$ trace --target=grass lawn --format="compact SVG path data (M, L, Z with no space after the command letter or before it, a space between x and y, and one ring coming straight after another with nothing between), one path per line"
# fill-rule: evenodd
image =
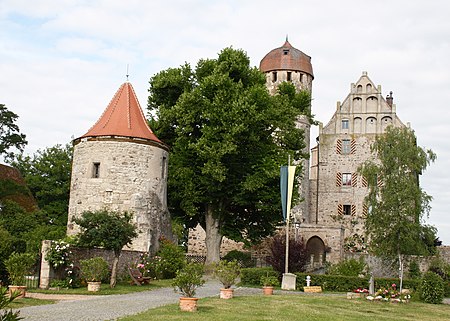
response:
M139 286L135 285L131 285L128 283L118 283L115 288L111 289L109 286L109 283L102 284L100 292L91 292L87 291L87 286L73 289L62 288L58 290L34 289L27 289L28 292L38 293L53 294L65 294L88 295L101 295L124 294L129 293L146 291L155 289L163 287L171 287L172 279L166 280L157 280L151 281L149 285L145 285Z
M53 300L47 300L28 298L18 298L8 305L7 310L11 308L13 309L25 307L30 306L43 305L52 304L56 302Z
M354 321L369 320L436 320L450 320L450 305L436 305L413 302L406 304L396 304L376 302L371 302L361 299L348 300L343 296L322 296L290 295L258 296L242 296L227 300L216 298L207 298L198 300L198 311L194 313L179 311L178 305L170 305L149 310L140 314L121 319L125 321L150 320L193 320L197 321L208 320L220 321L225 320L247 321L276 320L306 320L310 321L333 320Z

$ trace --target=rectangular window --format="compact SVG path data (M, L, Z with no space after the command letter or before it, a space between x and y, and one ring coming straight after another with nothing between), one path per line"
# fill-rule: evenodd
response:
M272 72L272 82L276 82L277 80L277 72Z
M292 73L291 72L287 72L287 80L289 83L292 79Z
M343 205L343 214L346 215L351 215L351 205Z
M352 179L350 178L352 178L352 174L350 173L343 173L342 176L342 186L351 186Z
M351 152L351 140L349 139L343 139L342 142L342 154L350 154Z
M342 129L348 129L349 127L349 120L342 120Z
M94 161L93 166L92 178L99 178L100 176L100 164L99 162L95 162Z

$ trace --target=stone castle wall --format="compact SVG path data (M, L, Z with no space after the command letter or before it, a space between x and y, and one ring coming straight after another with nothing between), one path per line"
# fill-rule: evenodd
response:
M74 148L69 208L68 235L76 234L80 230L71 220L75 217L79 217L83 211L104 209L132 212L139 232L139 237L132 242L131 250L155 252L158 246L158 239L163 235L170 238L170 220L167 208L166 189L168 152L161 148L140 142L117 140L94 140L82 139Z

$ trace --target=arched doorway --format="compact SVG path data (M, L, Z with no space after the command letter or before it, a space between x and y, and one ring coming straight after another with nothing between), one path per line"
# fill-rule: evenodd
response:
M308 240L306 244L306 248L308 255L310 259L310 267L313 267L311 268L322 266L325 260L325 245L323 241L320 237L316 236L313 236Z

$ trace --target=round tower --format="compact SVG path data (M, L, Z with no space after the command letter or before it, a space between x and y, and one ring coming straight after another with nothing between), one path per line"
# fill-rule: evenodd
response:
M72 235L79 232L79 228L71 219L80 216L83 211L92 210L99 210L104 208L117 211L128 211L132 213L140 235L132 243L130 250L155 252L159 246L158 240L162 236L171 237L170 220L166 200L167 177L168 147L156 137L148 125L131 84L126 81L118 90L99 120L87 133L73 141L74 145L67 234Z
M295 85L298 91L305 90L312 92L312 82L314 78L311 57L292 46L287 39L281 47L272 50L260 61L260 70L266 74L266 85L269 91L272 95L276 94L278 85L285 81L290 82ZM302 161L302 175L299 192L302 202L291 210L295 221L309 223L310 219L309 206L309 191L310 187L309 180L309 159ZM310 129L311 125L307 116L300 116L296 125L304 130L305 146L304 152L309 154L310 148Z

